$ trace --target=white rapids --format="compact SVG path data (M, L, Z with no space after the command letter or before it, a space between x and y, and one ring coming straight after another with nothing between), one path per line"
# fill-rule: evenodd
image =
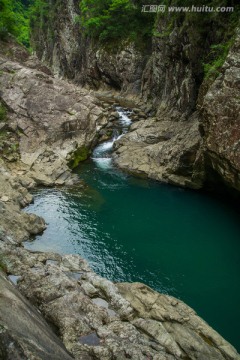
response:
M104 170L110 169L112 166L112 155L111 157L113 146L116 140L120 139L122 135L126 133L128 129L132 122L128 115L130 113L128 110L124 110L120 107L116 107L116 111L117 111L119 115L119 119L116 122L118 126L113 132L113 136L111 140L106 141L100 144L94 149L92 159L96 164L98 167Z

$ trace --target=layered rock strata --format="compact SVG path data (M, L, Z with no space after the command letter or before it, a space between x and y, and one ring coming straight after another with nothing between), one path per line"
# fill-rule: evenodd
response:
M77 165L78 161L86 159L94 142L97 138L99 130L107 123L107 118L104 114L98 100L87 91L62 80L57 79L43 71L37 70L34 66L35 59L28 59L22 63L11 60L3 54L0 58L0 82L1 100L8 113L7 130L1 130L1 137L7 136L10 130L18 135L19 143L20 164L14 166L18 175L27 175L38 184L51 185L73 184L78 179L71 174L68 165L73 166ZM39 67L37 61L35 67Z

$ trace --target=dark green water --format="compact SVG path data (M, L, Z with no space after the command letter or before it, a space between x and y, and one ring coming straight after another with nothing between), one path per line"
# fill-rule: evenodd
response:
M26 244L28 248L40 250L51 250L63 253L78 253L88 260L96 272L114 281L141 281L162 292L170 294L182 299L195 309L204 319L239 349L240 337L238 326L240 321L240 285L239 281L240 269L240 228L237 214L227 206L205 195L168 186L124 176L112 170L107 172L98 168L93 162L82 165L85 179L90 187L81 192L50 190L43 190L36 195L35 202L27 210L43 216L49 224L47 230L33 242Z
M49 250L61 253L78 253L86 259L97 273L114 281L141 281L161 292L170 294L181 299L196 310L204 319L240 351L240 334L239 330L240 316L240 231L239 216L230 206L208 196L195 192L159 184L155 182L129 177L111 167L110 159L105 158L99 162L89 161L81 165L78 171L89 186L81 190L42 190L36 194L35 203L29 206L27 211L37 213L46 219L48 227L42 236L37 236L34 242L27 242L25 247L36 250Z

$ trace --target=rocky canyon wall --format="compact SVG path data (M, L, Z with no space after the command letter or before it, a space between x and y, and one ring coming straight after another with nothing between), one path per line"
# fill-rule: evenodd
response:
M240 191L240 98L240 31L238 30L236 34L235 41L223 66L221 73L209 88L202 101L199 100L200 117L200 121L203 133L203 145L202 150L205 155L205 160L206 170L212 182L222 182L230 188Z
M21 242L43 231L46 226L44 220L36 215L23 213L21 209L33 200L28 191L38 184L45 185L77 185L67 164L74 165L75 157L86 157L85 151L77 153L78 149L91 149L102 127L108 124L107 114L101 101L93 93L66 80L53 77L48 68L14 44L1 44L0 67L1 104L7 112L7 118L0 122L1 143L0 180L0 287L1 291L0 328L0 357L12 359L20 358L45 359L115 359L125 358L140 359L240 359L236 350L182 302L170 296L160 294L142 284L115 284L95 274L80 256L49 253L31 252L22 247ZM236 150L238 145L237 118L239 79L239 41L235 42L220 76L204 94L196 111L196 100L201 74L190 59L189 38L176 30L164 39L156 39L151 51L146 47L143 53L130 44L124 49L110 56L103 48L98 51L81 36L73 22L77 4L69 1L56 14L54 28L47 27L38 33L37 54L51 65L52 71L60 76L70 78L89 87L122 91L122 99L129 97L136 104L135 115L137 121L133 124L130 132L119 140L115 153L116 161L122 168L160 180L191 187L201 187L205 175L203 169L211 168L231 186L238 188L237 177L231 176L233 170L238 174L238 160ZM25 299L9 281L6 275L15 280ZM227 111L226 94L229 102Z
M211 23L186 22L182 17L173 22L171 14L157 19L154 35L150 41L140 47L135 43L123 42L110 48L93 41L84 35L76 19L79 15L79 1L66 0L59 6L53 1L54 14L51 20L47 19L44 29L33 32L33 43L37 54L41 59L49 64L56 75L69 78L91 89L116 91L127 97L135 100L138 107L146 113L146 119L133 126L129 134L122 138L116 147L115 161L123 169L155 179L193 188L200 188L209 182L220 183L239 190L236 180L240 165L236 155L239 139L236 120L238 111L238 82L232 78L238 78L239 70L237 40L223 68L216 80L204 80L203 61L209 56L211 45L220 42L218 31L214 30ZM232 148L227 150L220 149L219 145L213 146L214 142ZM225 123L231 123L231 131L224 132ZM230 93L233 106L228 105ZM220 117L218 131L214 129ZM222 153L228 152L227 159ZM216 92L221 87L221 95ZM214 107L215 114L209 109ZM211 85L213 83L209 91L205 90Z

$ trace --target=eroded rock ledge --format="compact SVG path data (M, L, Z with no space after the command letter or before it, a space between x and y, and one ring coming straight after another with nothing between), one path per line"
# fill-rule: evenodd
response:
M78 179L73 176L68 166L73 167L81 160L86 159L90 150L97 138L99 130L108 122L98 99L85 90L66 81L54 78L46 67L41 67L39 61L33 57L29 57L25 50L13 43L8 45L0 43L0 99L9 113L7 124L1 123L1 137L7 135L10 130L19 138L19 160L18 165L12 164L11 168L15 170L16 175L24 175L39 184L47 186L69 184L74 184ZM16 54L22 61L15 62ZM16 159L10 159L11 163Z

